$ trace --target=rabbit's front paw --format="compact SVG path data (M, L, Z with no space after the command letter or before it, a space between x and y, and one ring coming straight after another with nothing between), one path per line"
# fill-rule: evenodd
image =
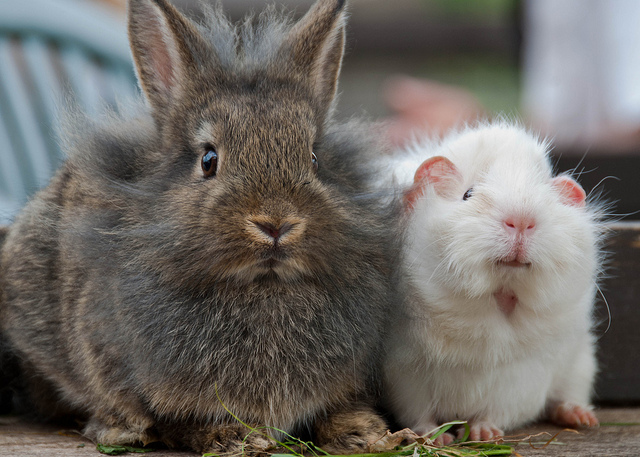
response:
M220 424L189 431L186 440L191 448L202 453L229 454L238 455L253 455L263 453L276 447L275 441L267 435L257 431L253 431L241 424Z
M117 415L102 415L94 415L89 421L84 430L84 435L97 443L113 445L135 445L140 444L145 445L159 440L152 430L154 424L152 419L143 416L139 417L123 419Z
M325 418L319 419L315 425L315 429L317 444L325 451L331 454L344 454L364 452L368 452L370 446L384 436L387 426L383 419L370 407L360 407L349 410L343 410L329 415Z

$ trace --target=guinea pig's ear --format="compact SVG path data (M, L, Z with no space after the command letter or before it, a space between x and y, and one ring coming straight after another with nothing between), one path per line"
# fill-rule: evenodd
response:
M166 0L129 0L128 23L129 39L137 73L143 91L157 114L164 111L170 103L178 98L187 80L197 69L198 61L206 57L209 62L215 57L195 26Z
M344 51L346 14L345 9L346 0L318 0L307 13L291 30L286 38L283 49L290 54L293 64L292 69L302 76L310 87L312 93L325 113L330 107L334 99Z
M415 204L419 198L423 196L428 186L432 186L435 192L442 197L447 198L455 197L455 192L459 188L462 181L462 175L454 164L448 159L442 156L435 156L424 161L418 168L414 176L414 184L404 195L405 206L410 210L414 208Z
M559 194L563 203L572 206L581 207L585 206L586 194L582 187L574 180L568 176L563 175L552 178L552 185Z

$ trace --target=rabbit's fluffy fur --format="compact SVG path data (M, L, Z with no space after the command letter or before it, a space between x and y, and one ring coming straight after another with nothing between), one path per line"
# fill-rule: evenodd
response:
M331 117L344 43L344 0L320 0L294 25L272 10L240 26L232 26L217 7L210 10L203 25L194 25L165 0L129 0L129 31L137 72L150 108L129 119L111 115L96 123L74 114L64 135L69 157L49 185L32 199L11 227L2 250L2 329L21 360L35 405L45 414L69 412L87 417L86 435L109 444L149 442L156 439L206 452L237 450L248 431L229 416L225 407L249 425L276 427L288 432L312 429L320 445L335 452L361 451L386 428L371 406L386 319L396 298L392 285L396 248L391 213L363 191L368 158L380 153L382 143L371 128L361 123L335 124ZM206 178L201 165L202 156L214 148L218 155L217 174ZM251 434L246 446L262 449L270 444L258 434ZM280 235L271 236L260 226L280 229Z

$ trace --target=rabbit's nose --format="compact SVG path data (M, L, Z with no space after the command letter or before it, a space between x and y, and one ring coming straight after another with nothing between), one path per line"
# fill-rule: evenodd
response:
M273 223L253 221L253 224L265 234L272 238L276 243L282 236L291 231L294 225L286 221L278 226L274 225Z

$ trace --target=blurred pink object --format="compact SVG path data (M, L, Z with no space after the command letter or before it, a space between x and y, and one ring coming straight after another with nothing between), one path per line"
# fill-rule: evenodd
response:
M465 89L428 80L424 80L403 76L396 76L387 83L383 95L388 106L395 114L389 121L388 133L390 141L396 145L401 145L418 133L425 132L431 135L440 136L452 129L486 116L485 110L475 97Z

